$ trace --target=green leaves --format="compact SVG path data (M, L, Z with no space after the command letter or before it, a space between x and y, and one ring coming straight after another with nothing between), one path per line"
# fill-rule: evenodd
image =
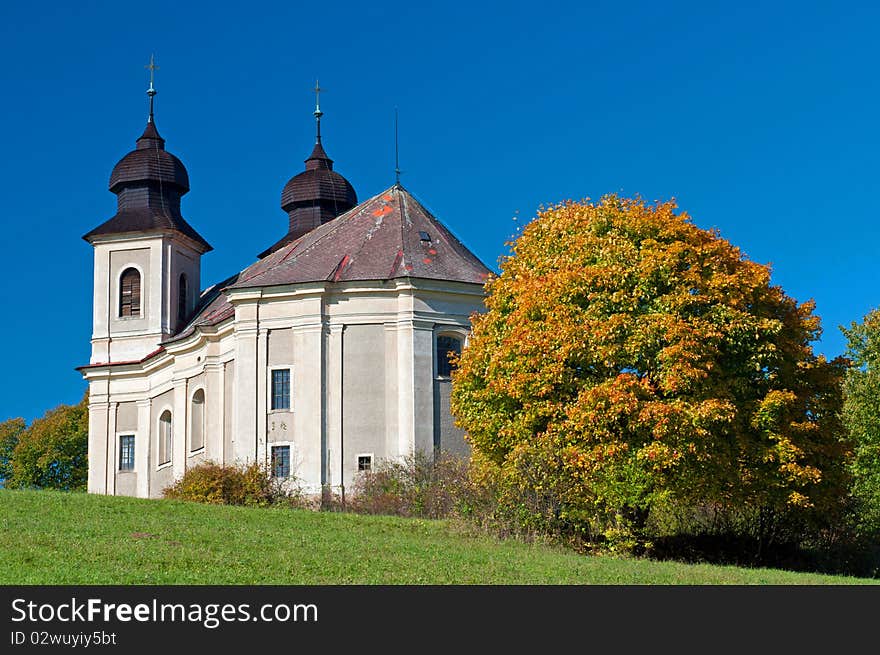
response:
M502 274L487 286L487 314L474 317L472 337L453 378L452 409L481 461L505 481L511 499L531 497L545 522L558 520L582 533L642 534L650 509L662 501L688 506L770 507L777 515L790 511L828 511L845 493L845 462L848 452L834 409L840 401L841 366L815 357L809 344L821 330L811 302L799 304L770 283L770 268L744 259L740 250L713 232L700 229L671 202L652 204L611 195L596 202L566 203L544 210L524 228L502 265ZM540 479L540 503L525 489Z
M49 411L41 418L34 421L31 426L21 431L11 456L11 474L5 485L10 488L49 488L62 490L81 491L86 489L88 471L87 460L88 436L88 399L87 394L78 405L61 405Z
M854 479L854 493L860 504L861 527L867 532L880 531L880 311L876 310L869 313L861 323L853 323L849 329L842 329L848 340L848 354L854 365L846 374L843 419L854 441L854 457L851 468Z

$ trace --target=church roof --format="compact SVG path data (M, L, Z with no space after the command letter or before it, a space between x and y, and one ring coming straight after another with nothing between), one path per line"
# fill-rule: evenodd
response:
M243 271L231 288L257 287L322 281L339 282L363 280L386 280L403 277L410 277L483 284L490 273L489 269L401 185L396 184L329 222L319 226Z
M205 239L180 216L175 217L174 213L161 208L140 207L128 209L123 209L108 220L83 236L86 241L91 241L94 237L112 234L131 233L142 233L172 231L178 231L200 244L206 252L213 249Z
M199 325L216 325L235 313L222 290L317 282L340 282L394 279L408 277L477 284L483 284L492 272L400 184L396 184L333 220L316 228L253 264L237 275L207 290L192 319L184 330L169 340L175 340L189 336Z

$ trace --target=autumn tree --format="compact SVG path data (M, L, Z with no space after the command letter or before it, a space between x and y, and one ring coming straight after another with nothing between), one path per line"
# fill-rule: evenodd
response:
M853 493L858 502L858 513L860 526L866 533L880 531L880 310L874 310L867 315L861 323L852 323L849 329L842 329L849 342L847 354L853 365L847 372L845 382L844 421L854 444L854 456L852 461Z
M847 484L844 462L847 452L838 416L843 363L815 356L810 344L821 333L813 302L798 303L770 282L770 268L747 260L739 250L714 232L698 228L673 202L651 203L610 195L597 202L568 202L540 212L511 245L512 253L502 261L501 274L487 283L487 313L473 317L473 334L453 378L452 410L472 445L477 473L497 486L503 503L529 528L564 531L590 541L632 545L646 538L653 511L672 506L694 513L747 510L764 535L784 516L827 521L836 516Z
M65 490L85 490L87 482L88 416L88 394L76 405L60 405L36 420L21 433L12 454L12 474L5 484L10 488L49 488Z
M0 423L0 482L11 477L12 473L12 457L14 449L18 443L20 436L26 428L26 424L23 418L12 418Z

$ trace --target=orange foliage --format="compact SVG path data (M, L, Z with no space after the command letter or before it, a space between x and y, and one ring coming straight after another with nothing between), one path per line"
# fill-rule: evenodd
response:
M583 532L637 530L653 506L670 500L688 506L747 504L787 511L793 507L829 511L843 493L842 461L846 453L837 417L842 364L814 356L810 343L821 333L813 302L798 303L771 283L769 267L752 262L715 232L699 229L673 202L651 203L610 195L597 202L569 202L541 211L512 244L512 254L502 261L502 275L487 282L487 313L473 316L473 335L454 375L452 408L477 454L476 461L511 488L535 483L555 493L555 515L573 516Z

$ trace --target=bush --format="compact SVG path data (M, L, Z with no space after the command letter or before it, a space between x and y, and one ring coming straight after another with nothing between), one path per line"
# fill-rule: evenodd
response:
M246 467L227 465L221 465L209 462L187 470L183 477L163 492L164 498L213 504L236 505L259 507L281 504L292 498L292 493L285 489L282 481L271 476L266 468L254 462Z
M458 456L440 452L431 457L424 453L407 456L401 461L381 460L373 470L360 474L354 486L346 509L357 513L378 514L437 519L472 515L478 510L479 499L478 488L469 480L468 461Z

